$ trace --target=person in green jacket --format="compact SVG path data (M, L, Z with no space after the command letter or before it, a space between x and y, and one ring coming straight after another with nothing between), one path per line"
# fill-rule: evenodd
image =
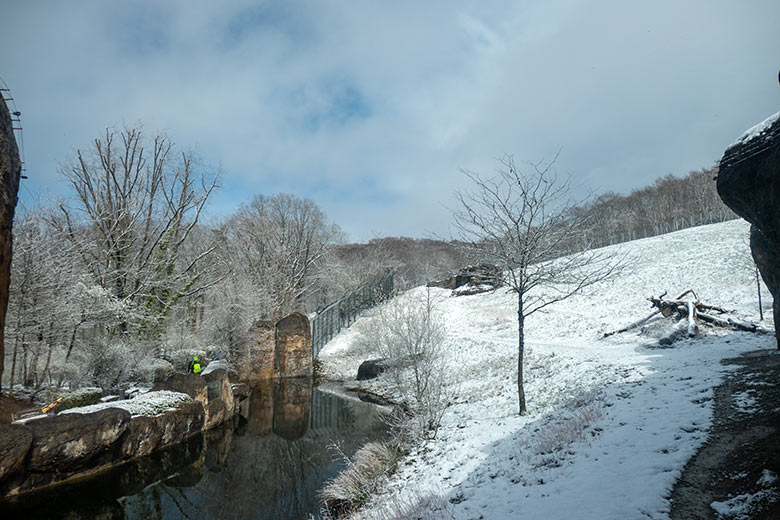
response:
M188 367L188 373L192 373L197 374L201 373L202 369L200 361L198 356L194 356Z

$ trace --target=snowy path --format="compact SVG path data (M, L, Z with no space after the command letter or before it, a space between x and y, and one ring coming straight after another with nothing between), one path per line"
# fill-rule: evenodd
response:
M517 417L516 378L516 330L514 297L505 291L458 298L449 297L449 291L434 290L447 322L448 375L458 395L445 417L438 437L413 454L391 481L389 491L375 507L394 501L413 502L434 494L445 507L444 516L462 519L490 518L668 519L670 490L686 462L706 438L712 415L712 391L729 368L719 361L747 351L773 347L773 337L709 330L702 339L680 341L671 348L657 348L655 338L631 332L600 340L601 335L649 314L647 297L667 290L672 297L692 287L703 301L731 309L742 319L758 321L757 297L747 242L748 225L738 220L628 243L620 250L631 259L631 267L624 275L589 292L605 304L594 306L587 294L551 306L526 321L527 350L525 368L529 415ZM358 335L354 329L329 343L321 356L330 374L352 373L360 359L369 358L353 344Z

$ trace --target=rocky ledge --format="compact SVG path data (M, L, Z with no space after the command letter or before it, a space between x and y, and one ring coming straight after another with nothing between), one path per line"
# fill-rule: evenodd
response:
M117 407L130 401L123 401L70 410L71 413L45 416L20 424L0 425L0 496L10 497L45 487L95 475L131 460L179 443L198 433L212 428L236 415L248 394L244 384L231 385L226 369L218 369L202 377L194 374L175 374L156 386L154 390L185 393L177 406L153 415L147 415L130 406ZM152 409L151 414L160 411Z

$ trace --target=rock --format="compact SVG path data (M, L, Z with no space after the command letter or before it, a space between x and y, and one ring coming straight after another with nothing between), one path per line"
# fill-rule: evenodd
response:
M274 377L284 377L288 378L301 377L312 377L313 373L311 332L309 320L304 314L294 313L276 323L276 351L274 363Z
M22 466L25 458L31 446L33 437L32 431L26 425L14 424L0 424L0 483L18 471Z
M480 264L463 267L459 272L444 280L428 283L427 287L437 287L454 290L462 286L470 285L474 287L483 286L488 286L490 290L501 285L501 271L497 266L488 264Z
M54 411L58 413L65 410L78 407L86 406L100 402L100 401L103 396L103 392L102 388L92 387L78 389L63 395L61 402L54 407Z
M127 411L113 408L89 414L62 414L29 421L27 425L32 432L33 439L29 465L30 472L45 473L54 473L71 472L92 467L99 456L104 455L126 430L130 421L130 415Z
M207 365L200 374L203 376L218 369L230 370L228 364L223 360L214 360Z
M359 381L368 380L376 378L382 373L386 371L387 367L384 359L376 359L374 360L369 360L362 362L358 369L358 371L356 379Z
M229 411L224 401L220 398L215 398L214 400L210 399L209 403L205 411L204 430L209 430L220 424L229 418Z
M203 376L207 384L208 398L209 403L216 399L221 399L224 403L227 411L232 412L234 405L234 400L230 381L227 370L223 369L218 369Z
M762 277L774 299L773 309L776 323L779 315L780 307L778 303L780 296L780 112L745 133L738 141L726 150L720 162L717 180L717 191L721 198L735 213L751 223L751 250ZM776 325L776 334L780 348L780 336Z
M250 388L247 384L243 383L231 383L231 389L233 394L234 400L243 400L248 398L250 394Z
M202 376L194 374L184 374L178 373L170 376L164 382L156 384L152 390L168 390L185 393L190 396L193 400L201 402L205 407L208 402L208 389L207 384Z
M150 454L157 447L160 442L162 437L159 418L152 416L137 416L132 418L125 434L122 439L120 450L121 458L126 459L140 457Z
M184 404L175 410L169 411L162 415L157 417L160 427L161 438L158 446L163 447L178 443L190 436L200 432L203 428L205 416L205 409L202 401L196 400L196 401Z
M12 252L12 231L21 173L21 163L16 142L13 131L13 124L10 113L4 99L0 103L0 381L2 381L4 362L4 336L6 311L8 302Z
M239 370L244 380L248 380L253 382L271 379L274 377L274 361L276 349L275 334L275 327L273 323L269 321L258 321L253 324L248 333L250 340L239 366Z

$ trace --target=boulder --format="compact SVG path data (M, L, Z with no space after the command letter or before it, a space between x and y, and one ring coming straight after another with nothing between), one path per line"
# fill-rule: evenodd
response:
M216 370L221 369L228 370L229 368L228 364L223 360L214 360L209 363L203 370L200 374L203 376Z
M110 408L89 414L62 414L29 421L27 425L32 432L32 447L29 462L30 471L40 473L56 473L71 472L91 468L100 456L106 454L126 430L130 421L130 415L127 411L115 408Z
M276 323L276 351L274 361L274 373L275 377L293 378L298 377L312 377L313 373L311 329L308 318L300 313L293 313Z
M161 440L162 436L160 425L160 418L152 416L136 416L131 419L126 432L122 439L120 449L120 454L123 459L127 459L145 456L149 454L157 447Z
M779 316L780 282L780 112L747 131L726 150L720 162L717 180L717 190L720 197L735 213L751 223L751 251L764 281L774 298L773 308L776 322ZM778 335L778 346L780 346L780 335Z
M93 387L89 387L85 388L81 388L67 393L62 396L62 400L54 407L54 411L58 413L65 410L73 408L91 405L99 402L103 396L103 391L101 388Z
M362 362L358 369L356 380L360 381L374 379L387 370L387 366L384 359L376 359L374 360L369 360Z
M21 424L0 424L0 482L11 476L19 470L22 466L25 458L31 446L33 437L32 432L29 427Z
M195 434L200 432L203 428L205 416L205 409L202 401L196 399L196 401L185 403L175 410L168 411L164 414L157 417L159 422L161 438L158 447L168 446L179 442Z
M193 400L201 402L205 407L208 402L208 389L207 384L202 376L190 373L186 374L177 373L172 375L162 382L155 385L152 390L168 390L185 393L190 396Z

